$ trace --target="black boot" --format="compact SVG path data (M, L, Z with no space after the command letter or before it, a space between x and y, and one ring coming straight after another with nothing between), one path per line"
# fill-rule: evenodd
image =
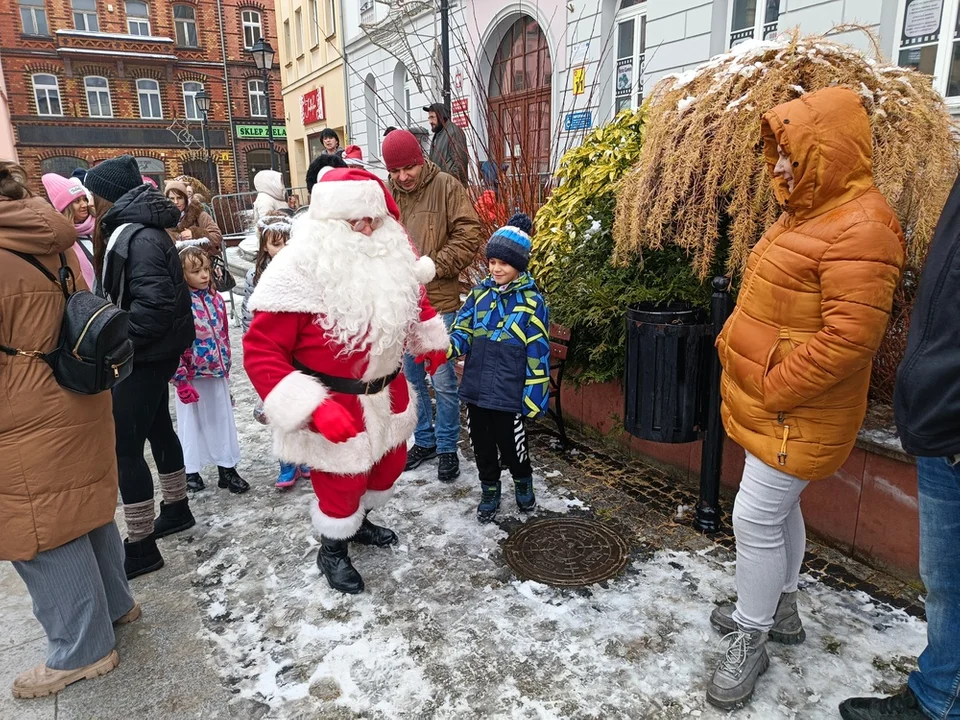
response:
M375 524L368 520L366 515L358 531L351 541L359 544L368 545L379 547L387 547L398 543L398 537L396 533L390 529Z
M155 519L153 538L158 539L187 530L195 525L195 520L189 508L188 498L168 504L161 500L159 516Z
M125 558L124 563L125 573L128 580L157 570L163 567L164 561L157 546L154 536L149 536L142 540L134 542L124 539Z
M926 716L912 690L907 688L897 695L886 697L870 697L852 698L844 701L839 707L840 716L845 720L925 720Z
M205 489L205 484L200 474L198 473L188 473L186 476L186 480L187 488L192 491L199 491Z
M224 468L218 466L219 480L218 487L222 489L229 489L230 493L239 494L247 492L250 488L249 484L237 473L236 468Z
M363 591L364 585L362 578L353 566L348 555L349 539L333 539L322 536L320 549L317 559L318 567L332 588L346 594L356 594Z
M439 459L438 470L438 478L440 482L450 483L456 480L460 474L459 462L457 452L451 453L441 453L438 455Z

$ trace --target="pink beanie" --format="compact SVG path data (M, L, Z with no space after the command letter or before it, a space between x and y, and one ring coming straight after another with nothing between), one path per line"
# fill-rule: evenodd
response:
M86 191L81 182L76 177L65 178L55 173L47 173L42 176L41 181L52 204L58 212L61 212L79 197L86 197Z
M151 185L153 188L157 189L158 187L157 183L152 179L149 177L145 176L141 176L144 183Z

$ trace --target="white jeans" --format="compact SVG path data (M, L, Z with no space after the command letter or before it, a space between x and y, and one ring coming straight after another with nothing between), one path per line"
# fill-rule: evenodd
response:
M733 521L737 550L736 572L738 599L733 618L739 625L755 630L770 630L781 593L796 591L805 549L805 527L798 499L808 483L767 465L748 452L740 487L734 506Z

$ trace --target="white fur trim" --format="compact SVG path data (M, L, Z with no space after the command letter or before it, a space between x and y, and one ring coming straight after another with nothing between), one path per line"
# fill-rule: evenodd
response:
M422 256L417 260L415 273L417 278L421 284L425 285L435 279L436 275L436 266L433 260L427 256Z
M368 489L361 498L361 507L367 510L374 510L383 507L396 494L395 486L386 490L378 491Z
M449 346L449 336L442 317L438 315L428 321L418 323L414 326L413 331L408 340L408 352L415 357L434 351L445 351Z
M417 405L412 387L408 387L410 399L407 409L395 415L391 412L390 388L372 396L358 396L364 413L365 431L342 443L332 443L321 435L304 428L285 432L274 426L274 449L277 456L287 462L307 465L323 472L344 475L358 475L368 473L385 455L398 446L405 445L416 427L417 415Z
M366 217L381 218L388 214L383 188L378 182L370 180L344 180L338 181L317 182L311 195L310 215L314 220L333 219L348 220Z
M306 425L313 413L325 400L329 394L327 388L315 379L296 371L285 376L264 399L264 412L270 424L279 432L287 432L298 431Z
M331 539L346 540L352 538L359 530L366 513L362 504L354 514L345 518L333 518L322 512L316 499L311 499L311 514L313 530L319 535Z

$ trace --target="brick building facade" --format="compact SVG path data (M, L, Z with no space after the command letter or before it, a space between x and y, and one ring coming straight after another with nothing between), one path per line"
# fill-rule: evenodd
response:
M277 31L272 4L247 0L0 0L0 43L7 94L20 162L38 186L41 173L52 172L69 175L75 167L91 167L104 159L128 152L138 158L143 173L159 181L185 173L207 181L207 164L202 142L202 121L194 97L202 89L212 96L208 133L221 193L250 190L254 172L271 166L266 136L267 108L261 75L247 49L262 35L276 48ZM274 64L269 85L278 168L286 171L286 148L279 72Z

